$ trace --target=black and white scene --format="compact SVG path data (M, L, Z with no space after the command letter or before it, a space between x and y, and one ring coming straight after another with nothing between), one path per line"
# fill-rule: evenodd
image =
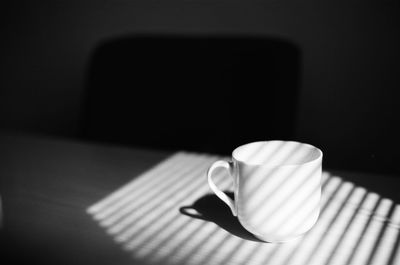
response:
M289 0L110 0L31 1L5 1L0 6L0 264L125 265L400 265L400 2L396 0L299 1Z

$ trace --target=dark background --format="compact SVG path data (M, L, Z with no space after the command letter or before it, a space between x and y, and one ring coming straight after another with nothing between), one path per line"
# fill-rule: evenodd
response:
M283 40L293 46L297 53L292 62L299 62L298 76L293 84L293 93L287 91L288 98L295 98L293 122L293 132L265 134L265 139L292 139L311 143L324 150L326 167L398 174L400 169L397 165L400 160L399 123L400 53L399 0L348 1L294 1L290 0L276 1L220 1L151 1L46 1L21 1L4 4L0 7L1 36L0 41L0 125L3 129L90 140L86 128L87 94L94 55L104 43L146 35L159 37L178 36L186 38L202 36L231 36L245 38L249 36L270 41ZM224 134L216 135L198 131L198 139L218 140ZM143 113L144 117L150 117L162 109L160 105L153 105L152 114ZM244 87L240 93L245 97L251 98L253 91ZM161 93L159 87L140 96ZM208 115L198 117L202 124L207 124ZM207 146L197 147L201 151L215 151ZM256 100L262 103L261 92ZM195 102L200 106L202 96ZM221 108L220 115L228 114ZM192 93L201 93L197 87ZM220 151L224 152L230 142ZM257 132L254 138L260 139Z

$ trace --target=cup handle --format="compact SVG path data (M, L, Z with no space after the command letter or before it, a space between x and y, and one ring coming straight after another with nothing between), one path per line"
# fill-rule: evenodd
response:
M212 175L214 170L219 167L222 167L226 169L231 177L233 177L231 173L232 167L232 163L229 162L224 160L218 160L213 163L210 167L207 172L208 183L212 191L224 202L229 206L234 216L237 216L237 214L234 201L227 195L216 186L212 179Z

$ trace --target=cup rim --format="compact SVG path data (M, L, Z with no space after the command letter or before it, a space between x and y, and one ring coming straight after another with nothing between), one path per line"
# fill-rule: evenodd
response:
M237 161L248 165L255 166L260 166L272 168L285 167L294 167L308 164L313 163L323 157L323 152L318 148L310 144L297 141L285 140L260 140L262 141L257 141L251 142L241 145L237 147L233 150L231 155L233 159ZM239 151L237 150L241 148L248 145L260 143L265 143L268 142L280 142L295 143L310 147L318 152L318 154L315 158L303 163L281 164L270 164L272 165L261 163L251 163L247 161L239 159L234 155Z

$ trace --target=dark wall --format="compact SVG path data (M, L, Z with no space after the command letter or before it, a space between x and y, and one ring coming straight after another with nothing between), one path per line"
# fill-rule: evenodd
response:
M151 1L82 1L29 1L17 2L1 7L0 78L0 123L2 127L70 136L78 135L85 75L91 53L102 40L129 34L141 33L216 34L245 34L283 38L297 44L302 52L302 78L297 115L297 139L319 145L325 152L325 159L331 166L400 172L395 164L400 157L399 127L398 106L400 76L399 61L400 57L399 2L395 0L352 1L295 1L291 0L277 1L220 1Z

